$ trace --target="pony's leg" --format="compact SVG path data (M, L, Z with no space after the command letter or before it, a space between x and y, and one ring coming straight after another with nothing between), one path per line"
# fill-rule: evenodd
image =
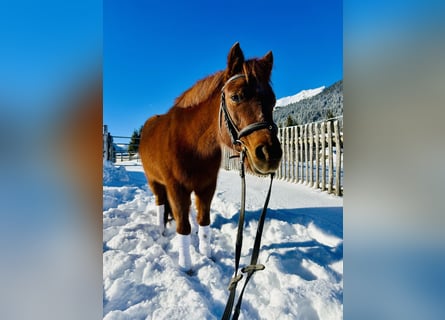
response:
M211 258L211 251L210 240L211 236L210 219L210 212L211 202L216 186L216 181L215 184L210 187L206 189L196 193L196 204L198 211L197 219L199 226L198 236L199 238L199 250L201 254Z
M212 253L210 244L211 230L211 229L209 225L207 226L199 226L198 237L199 235L199 252L203 255L209 258L210 258Z
M165 235L165 226L164 222L165 206L166 205L162 204L160 205L156 205L157 221L160 231L162 235Z
M179 256L178 259L178 264L181 270L185 271L187 272L191 270L192 262L191 264L190 246L191 238L190 234L188 235L184 235L177 233L178 249Z
M167 193L172 212L176 222L177 239L178 243L179 255L178 263L180 268L185 271L191 271L190 239L191 227L189 220L189 211L191 203L190 194L187 190L176 183L172 183L167 189Z
M163 236L165 232L165 223L164 219L165 213L165 205L167 202L167 196L165 187L161 184L153 181L149 181L150 187L151 189L155 195L156 207L157 220L157 225L159 226L161 235L162 234Z
M191 231L193 234L197 234L198 232L199 226L197 222L197 213L195 209L195 205L192 200L192 203L190 209L189 219L191 226Z

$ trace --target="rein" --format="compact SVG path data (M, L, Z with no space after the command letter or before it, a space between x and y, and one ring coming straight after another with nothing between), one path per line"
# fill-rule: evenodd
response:
M230 292L228 300L223 315L222 320L229 320L233 309L237 285L243 276L240 272L238 275L239 263L241 253L243 238L243 231L245 211L245 199L246 189L244 164L245 152L244 147L240 155L240 172L242 188L241 191L241 205L239 218L235 252L235 273L230 282L228 288ZM237 301L233 315L232 320L237 320L239 316L243 295L248 282L255 272L265 269L264 264L257 264L261 242L263 228L268 205L270 198L274 174L270 174L270 183L269 188L261 214L259 219L251 260L249 265L241 269L241 272L247 274L247 276Z

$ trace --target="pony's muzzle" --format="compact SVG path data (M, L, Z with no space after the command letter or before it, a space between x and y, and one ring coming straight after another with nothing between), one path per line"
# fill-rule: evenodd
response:
M254 168L256 169L257 173L266 174L270 173L276 170L278 167L282 157L282 151L281 147L279 143L275 144L261 144L255 147L254 151L254 155L253 159L250 159Z

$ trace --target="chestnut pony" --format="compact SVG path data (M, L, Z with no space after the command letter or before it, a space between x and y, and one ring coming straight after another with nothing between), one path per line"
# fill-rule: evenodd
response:
M191 225L189 219L189 212L191 205L191 193L194 192L197 215L199 243L199 250L201 254L211 257L210 240L210 206L215 190L221 161L222 145L239 152L245 149L247 169L258 175L266 175L275 171L281 159L282 151L277 135L277 128L271 115L276 101L270 83L270 78L273 62L272 52L268 52L263 58L245 60L238 42L231 49L228 55L226 70L218 72L198 82L176 99L174 106L165 114L152 117L146 121L142 131L139 152L147 179L156 201L158 222L162 233L165 227L166 217L170 209L176 224L176 230L179 243L179 267L188 272L191 268L190 243Z

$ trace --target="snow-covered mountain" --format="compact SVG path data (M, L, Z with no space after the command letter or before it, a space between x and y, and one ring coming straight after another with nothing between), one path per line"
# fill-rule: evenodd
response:
M301 101L302 100L312 97L322 92L325 88L325 86L321 86L321 87L313 89L303 90L296 94L291 96L281 98L276 101L276 103L275 107L278 108L284 106Z
M276 106L281 105L279 108L275 107L273 114L274 120L278 126L283 127L288 126L290 121L294 125L300 125L316 121L324 120L343 115L343 81L340 80L335 83L327 87L321 87L316 89L304 90L294 96L278 99Z

